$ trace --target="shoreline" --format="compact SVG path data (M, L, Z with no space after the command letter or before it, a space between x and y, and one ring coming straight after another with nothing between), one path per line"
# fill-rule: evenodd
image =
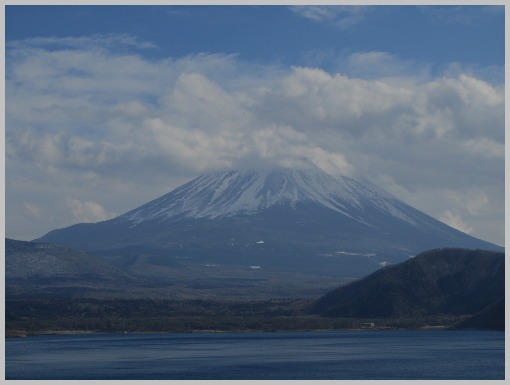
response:
M82 330L40 330L36 331L16 330L6 330L5 334L5 338L26 338L43 335L80 335L103 334L116 334L120 335L139 334L200 334L223 333L280 333L325 332L348 331L381 331L404 330L420 330L424 331L437 330L451 330L449 326L441 325L435 326L427 326L410 328L394 327L353 328L324 329L280 330L263 330L249 329L231 330L209 329L200 329L185 331L163 331L159 330L147 331L104 331ZM471 330L484 330L482 329L468 329Z

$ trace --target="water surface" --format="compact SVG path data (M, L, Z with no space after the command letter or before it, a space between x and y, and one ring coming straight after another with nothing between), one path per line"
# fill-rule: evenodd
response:
M171 333L133 334L48 335L6 340L6 379L65 379L69 380L88 379L104 380L121 379L155 380L174 379L207 380L228 380L353 379L451 379L504 379L504 332L435 330L431 331L349 331L315 332L239 333L215 333L177 334Z

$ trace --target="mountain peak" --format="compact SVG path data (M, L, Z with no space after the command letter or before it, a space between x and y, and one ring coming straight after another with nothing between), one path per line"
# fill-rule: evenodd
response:
M130 221L134 225L149 220L165 220L177 217L206 218L211 219L239 214L252 214L271 207L284 205L294 209L299 203L314 203L352 218L360 222L365 222L365 219L359 216L359 210L369 205L389 212L394 216L412 222L414 221L396 206L397 199L368 182L347 177L336 178L314 166L308 166L296 169L282 167L262 170L233 170L202 175L165 195L123 215L121 219ZM358 213L353 216L354 210Z

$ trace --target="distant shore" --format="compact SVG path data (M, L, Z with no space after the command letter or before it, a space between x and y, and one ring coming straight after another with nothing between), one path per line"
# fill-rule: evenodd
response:
M174 333L201 333L205 334L210 333L260 333L283 332L317 332L340 331L373 331L396 330L447 330L449 326L436 325L438 326L428 326L404 328L400 327L375 327L371 328L367 327L359 328L318 329L306 329L298 330L294 329L290 330L261 330L251 329L229 330L210 329L204 330L172 331L165 331L157 330L149 331L145 330L141 331L103 331L81 330L39 330L35 331L15 330L6 330L5 335L6 338L25 338L40 335L75 335L98 334L117 334L121 335L134 334L155 334L159 333L163 334Z
M5 335L6 338L22 338L29 337L37 335L74 335L89 334L93 334L104 333L102 332L83 330L61 330L55 331L51 330L37 331L30 331L30 332L22 330L6 330Z

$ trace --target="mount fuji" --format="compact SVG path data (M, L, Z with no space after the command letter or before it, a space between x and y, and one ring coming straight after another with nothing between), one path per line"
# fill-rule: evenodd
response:
M425 250L447 247L456 247L502 251L503 248L463 233L415 209L366 180L347 177L334 177L314 167L298 169L279 168L263 170L217 172L201 176L156 199L115 218L97 223L83 223L50 232L34 242L59 243L78 248L109 261L116 266L138 266L150 264L172 268L194 265L211 266L240 266L250 269L341 277L358 277L366 275L388 264L399 263Z

